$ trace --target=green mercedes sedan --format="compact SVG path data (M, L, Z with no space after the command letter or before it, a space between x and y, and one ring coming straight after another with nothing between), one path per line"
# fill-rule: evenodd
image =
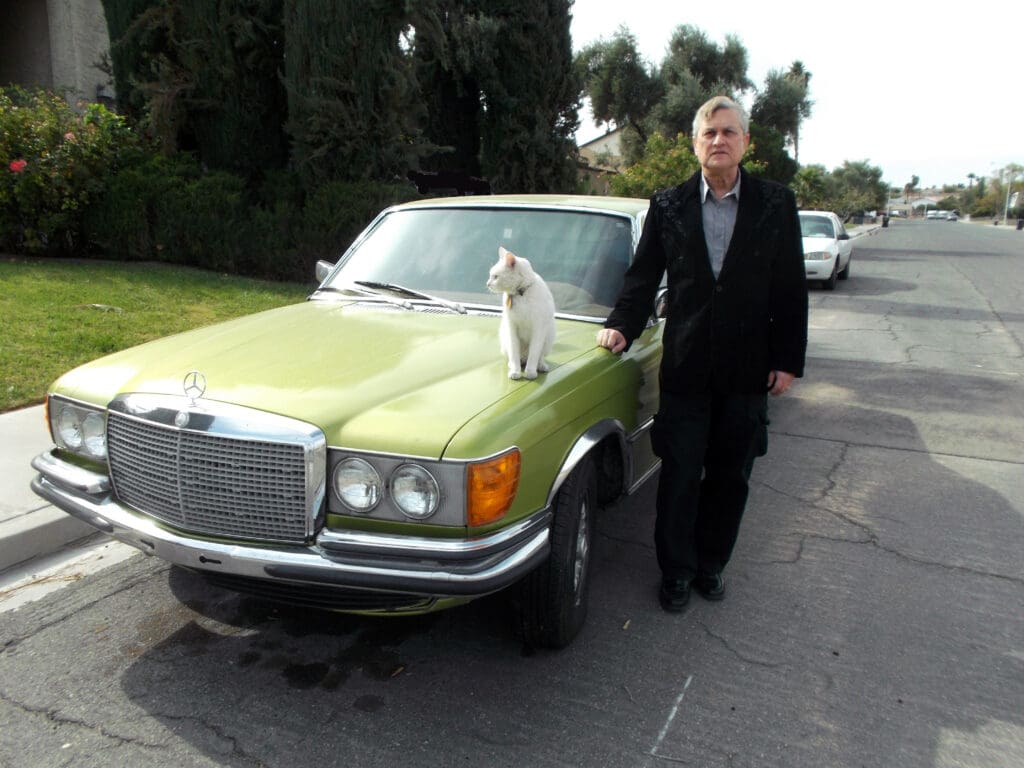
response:
M33 488L42 498L112 537L231 589L293 604L372 615L404 615L438 610L507 588L524 640L541 647L565 647L585 623L595 513L601 506L636 489L659 468L647 434L658 406L657 379L663 325L653 309L648 329L621 358L596 345L596 334L616 298L640 234L648 201L605 197L489 196L422 200L384 210L335 263L318 264L318 288L304 302L151 342L78 367L55 381L46 403L54 447L35 458ZM533 380L511 380L498 340L503 298L485 287L500 246L528 259L554 295L556 335L546 371Z

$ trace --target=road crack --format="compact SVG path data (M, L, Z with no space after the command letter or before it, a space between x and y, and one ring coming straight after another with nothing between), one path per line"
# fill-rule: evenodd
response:
M62 714L56 708L33 706L12 697L4 691L0 690L0 701L21 712L41 718L56 726L78 728L95 733L104 738L123 746L133 746L155 751L164 751L168 748L166 744L147 742L136 738L121 735L100 724L91 723L81 719Z

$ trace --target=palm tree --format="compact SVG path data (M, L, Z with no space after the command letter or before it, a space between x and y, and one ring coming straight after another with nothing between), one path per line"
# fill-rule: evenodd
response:
M800 122L810 116L813 103L808 97L811 73L805 69L801 60L794 60L786 77L800 88L803 93L803 97L798 106L798 116L792 132L792 138L794 150L794 159L799 165L799 132Z

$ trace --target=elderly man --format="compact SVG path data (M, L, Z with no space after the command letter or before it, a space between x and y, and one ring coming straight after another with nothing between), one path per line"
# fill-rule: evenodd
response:
M693 147L702 169L680 185L653 195L641 240L617 303L598 336L598 344L617 354L625 351L646 326L662 276L667 272L668 291L660 379L660 405L651 432L652 446L661 461L654 542L662 575L658 598L665 611L680 612L687 605L692 587L708 600L722 600L725 590L722 574L733 550L748 495L748 483L755 457L767 451L767 394L782 395L803 372L806 346L808 302L799 224L794 194L783 186L753 177L739 165L749 143L749 121L741 105L725 97L714 97L699 108L693 126Z

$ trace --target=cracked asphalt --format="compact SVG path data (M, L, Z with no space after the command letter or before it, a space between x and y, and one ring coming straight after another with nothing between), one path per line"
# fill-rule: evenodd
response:
M892 226L856 240L850 278L831 292L813 288L808 375L771 406L770 453L755 466L750 503L721 604L695 600L683 615L663 614L656 601L657 570L651 542L654 485L602 512L588 625L570 648L555 654L522 647L509 632L504 598L499 595L435 616L384 621L286 610L216 589L188 573L137 555L87 575L64 571L61 589L0 615L0 766L614 766L996 768L1024 763L1024 232L964 223L894 221Z

